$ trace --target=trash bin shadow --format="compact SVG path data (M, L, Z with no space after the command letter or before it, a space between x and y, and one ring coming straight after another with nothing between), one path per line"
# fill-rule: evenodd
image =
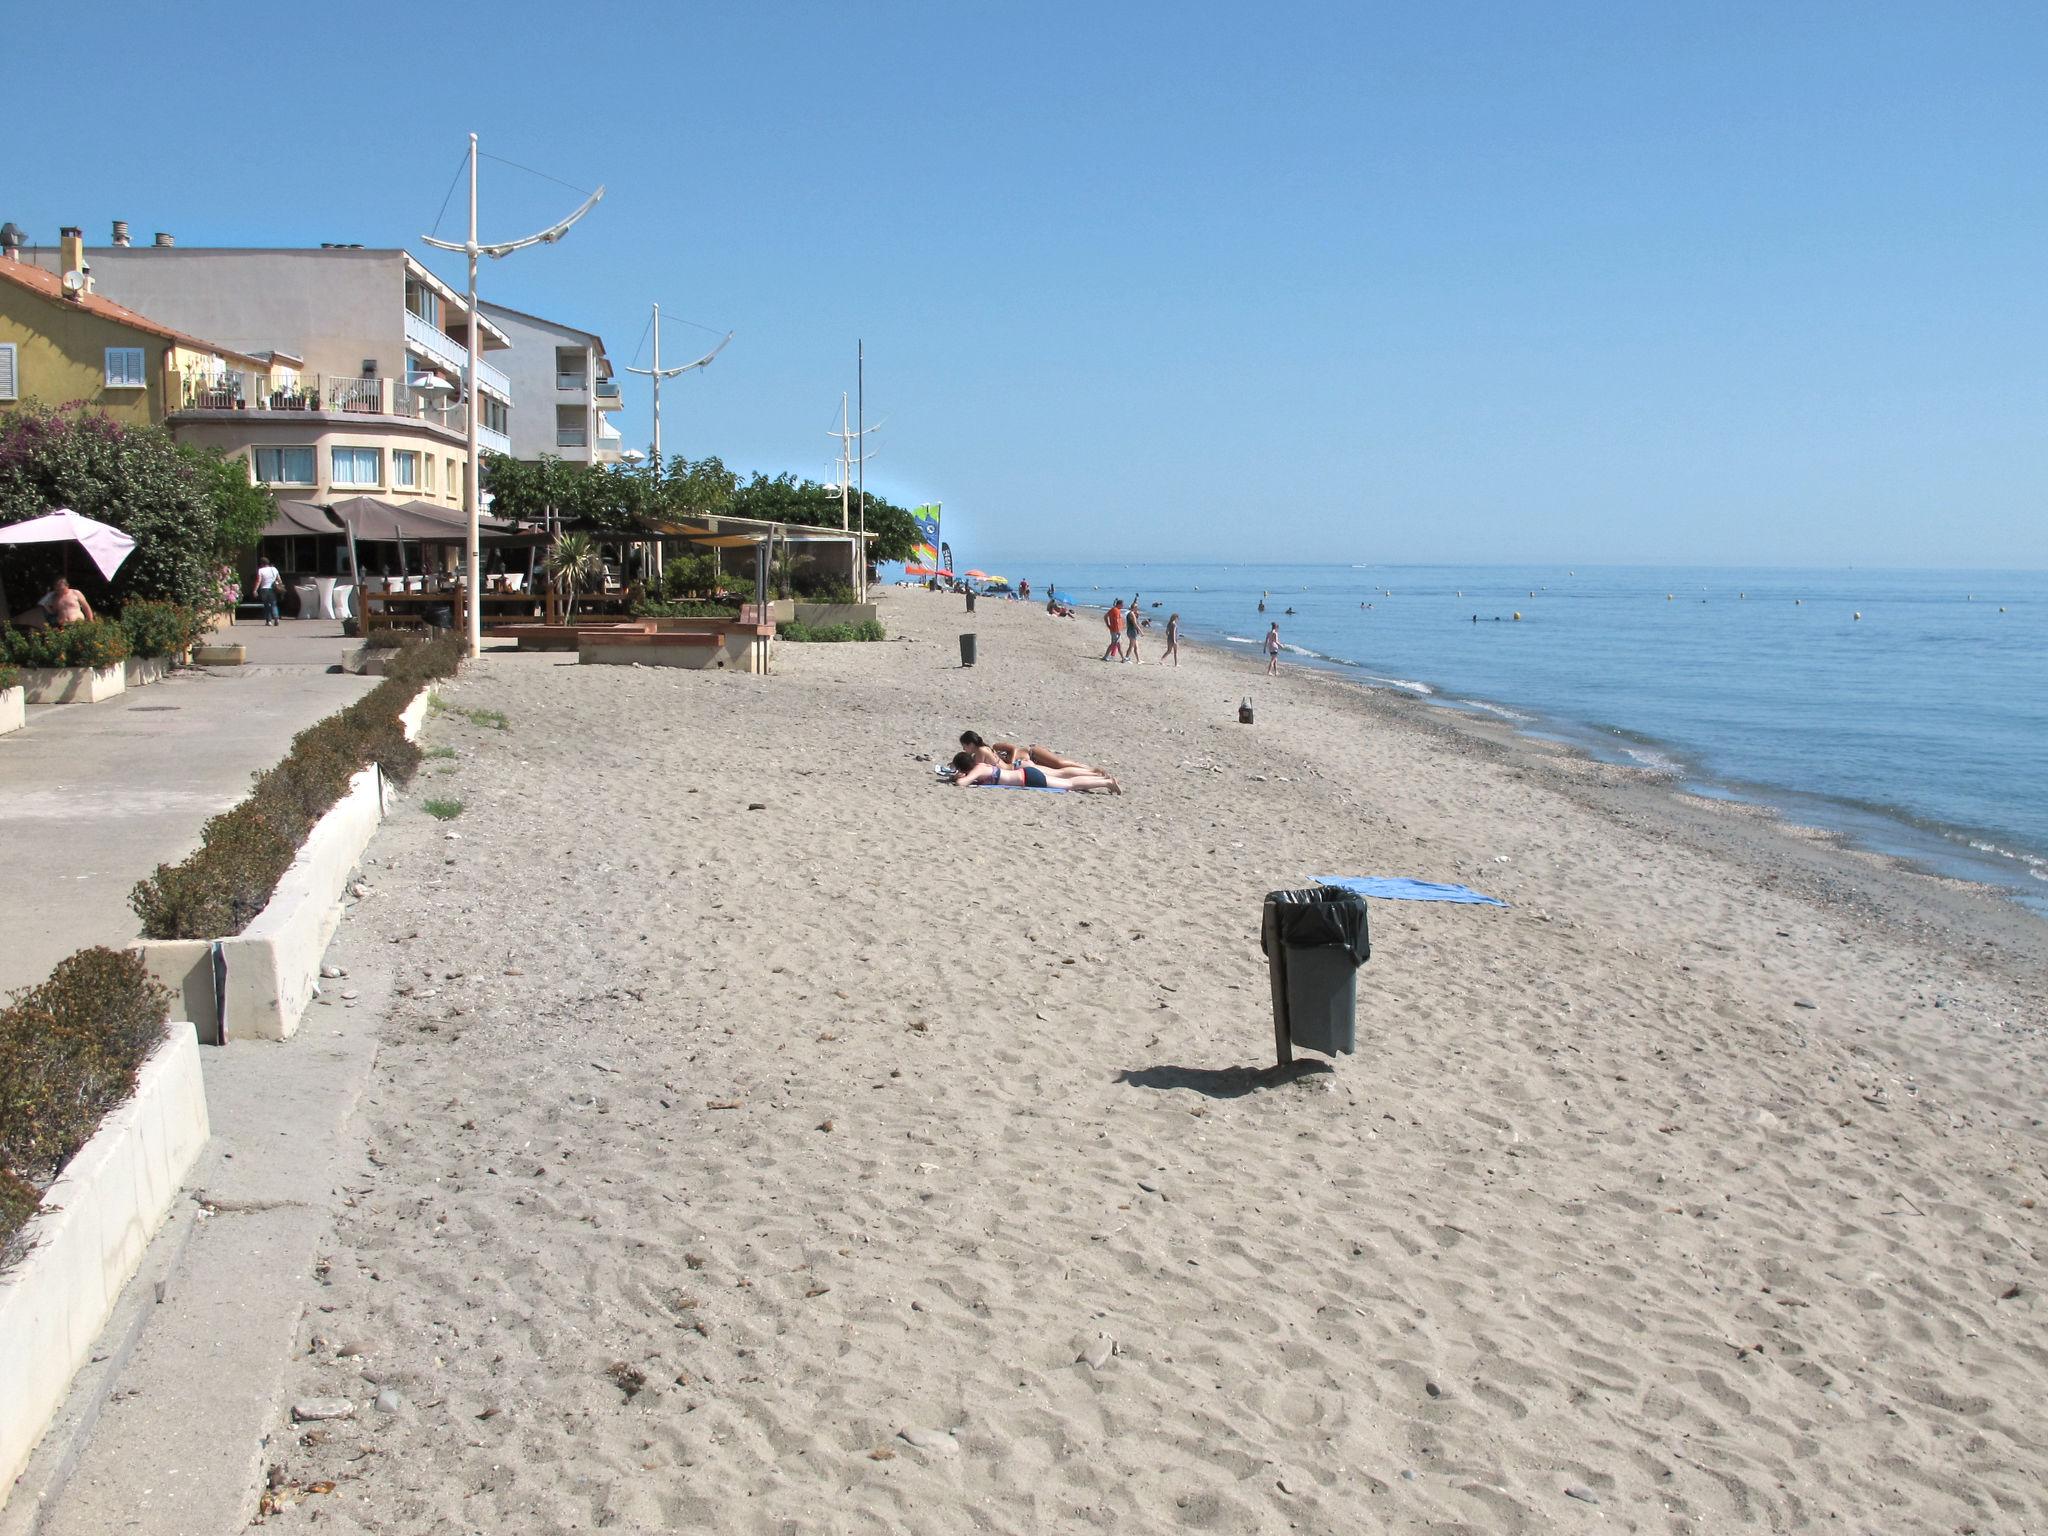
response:
M1115 1080L1121 1084L1159 1091L1189 1089L1212 1099L1239 1098L1259 1090L1282 1087L1305 1077L1334 1072L1331 1062L1302 1058L1286 1066L1208 1068L1167 1065L1121 1070Z

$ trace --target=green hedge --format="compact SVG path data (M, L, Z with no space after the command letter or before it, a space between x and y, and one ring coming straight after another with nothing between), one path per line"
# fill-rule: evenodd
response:
M690 600L658 601L644 600L634 604L631 611L634 617L683 617L738 618L739 603L707 600Z
M124 660L129 653L128 637L121 624L114 620L100 619L38 630L0 630L0 649L4 649L5 659L20 666L36 668L88 667L101 670Z
M199 848L179 865L161 865L134 889L130 901L150 939L211 939L240 933L261 911L313 825L342 797L353 774L374 763L400 785L410 781L422 758L419 748L405 738L399 716L425 683L454 673L463 654L463 638L452 634L403 646L389 660L384 680L355 703L300 733L279 765L256 776L249 797L205 823Z
M119 617L131 655L147 658L178 656L194 645L201 633L201 622L194 610L173 602L154 600L134 600L124 606Z
M138 1069L164 1036L172 994L150 978L139 954L92 947L65 958L42 984L17 992L0 1012L0 1253L39 1206L40 1194L95 1131L104 1115L133 1094Z
M11 663L5 662L0 662L0 691L23 685L19 668Z
M830 643L880 641L886 638L883 625L877 620L867 620L857 624L838 624L814 626L794 622L778 625L777 635L779 639L800 643Z

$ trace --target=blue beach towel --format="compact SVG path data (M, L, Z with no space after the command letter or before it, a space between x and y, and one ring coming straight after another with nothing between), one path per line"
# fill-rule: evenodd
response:
M1485 905L1504 907L1509 905L1498 898L1476 892L1463 885L1435 883L1400 877L1357 877L1313 876L1317 884L1348 890L1364 896L1386 899Z

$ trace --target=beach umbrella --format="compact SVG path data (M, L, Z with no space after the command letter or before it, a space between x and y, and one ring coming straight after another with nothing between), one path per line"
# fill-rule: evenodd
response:
M110 580L135 547L135 540L117 528L79 514L67 508L59 508L43 516L0 528L0 544L21 544L64 542L77 543L85 549L105 578Z
M966 576L970 579L984 580L988 579L985 573L978 569L971 569L966 572Z

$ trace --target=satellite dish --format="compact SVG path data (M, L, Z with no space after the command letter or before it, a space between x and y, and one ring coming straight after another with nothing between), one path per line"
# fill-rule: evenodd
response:
M83 271L76 269L65 271L61 279L62 286L67 293L76 294L84 290L87 280Z

